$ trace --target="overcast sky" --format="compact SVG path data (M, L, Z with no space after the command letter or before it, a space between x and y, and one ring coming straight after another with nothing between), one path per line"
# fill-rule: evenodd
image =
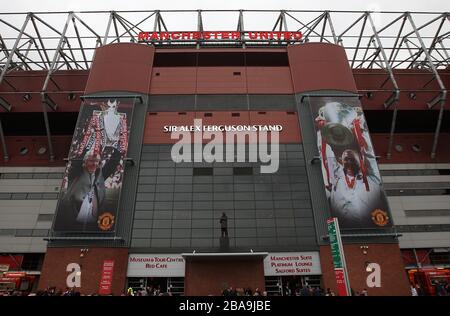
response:
M76 11L99 10L151 10L158 9L162 10L167 9L280 9L303 10L309 9L328 10L365 10L376 11L380 10L389 11L431 11L440 12L449 11L450 6L448 0L381 0L377 1L349 0L340 1L334 0L317 1L283 0L224 0L220 1L210 0L176 0L154 1L130 0L78 0L74 1L56 0L2 0L1 12L57 11Z

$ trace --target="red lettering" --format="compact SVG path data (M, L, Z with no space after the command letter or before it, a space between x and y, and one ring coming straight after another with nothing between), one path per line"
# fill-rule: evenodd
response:
M160 39L163 40L169 40L170 38L170 36L168 32L160 32Z
M303 35L302 32L293 32L293 37L295 40L299 40L301 39Z
M250 32L248 33L249 39L254 40L258 38L258 34L255 32Z
M151 39L152 40L158 40L159 38L159 36L157 32L152 32Z
M242 33L237 31L216 31L194 32L145 32L143 31L138 34L138 41L159 40L198 40L202 39L209 40L241 40L243 36L251 40L270 40L274 39L279 40L293 40L300 41L303 37L302 32L273 31L247 32Z
M149 36L149 32L140 32L138 35L138 39L139 41L143 41L148 40Z
M241 36L240 32L231 32L231 38L234 39L240 39L241 37Z
M268 32L259 32L259 38L262 39L269 39L269 35Z

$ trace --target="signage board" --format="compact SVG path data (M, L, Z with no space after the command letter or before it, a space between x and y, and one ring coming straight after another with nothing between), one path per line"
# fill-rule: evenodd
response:
M284 252L282 253L269 253L267 257L264 260L264 276L270 276L295 275L321 275L321 270L319 254L318 252Z
M127 277L185 277L185 259L179 254L129 254L128 264Z
M5 272L9 270L10 265L8 264L0 264L0 272Z
M104 260L102 269L101 282L100 280L99 294L102 295L107 295L111 294L111 290L113 277L114 264L114 260Z
M331 216L338 218L342 229L388 228L392 226L392 220L387 199L382 186L381 177L370 137L368 128L360 101L357 97L341 97L315 96L309 98L310 108L313 116L317 142L317 146L321 161L321 166L324 183L324 190L330 205Z
M258 42L277 41L285 41L292 42L301 41L303 37L302 32L276 31L246 31L242 32L236 31L205 31L201 32L197 31L184 31L162 32L151 32L141 31L138 35L138 42L174 42L207 41L224 41L228 42L233 41L254 41Z
M105 233L110 233L115 231L119 209L119 203L123 180L128 147L128 138L130 131L132 114L134 106L134 99L112 99L106 98L86 102L81 108L75 130L59 198L53 227L53 231L59 232L82 233L86 232Z
M346 268L345 258L343 248L343 246L340 234L339 224L337 218L331 218L327 220L327 224L329 236L331 252L333 261L338 292L340 296L346 296L350 295L350 287L349 280Z
M349 292L348 294L347 289L345 278L345 274L344 269L335 269L335 276L337 285L338 295L341 296L349 296Z

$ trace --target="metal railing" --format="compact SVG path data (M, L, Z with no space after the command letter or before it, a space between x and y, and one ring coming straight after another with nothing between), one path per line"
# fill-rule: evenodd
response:
M39 70L46 74L40 93L45 124L48 138L50 159L54 160L47 110L56 111L56 104L49 95L63 91L56 79L59 70L89 70L96 49L101 46L114 43L127 42L138 43L140 32L177 32L234 31L243 35L236 41L211 41L200 38L194 41L151 41L141 44L159 47L191 47L199 49L205 47L229 45L245 48L256 47L284 47L289 44L298 45L309 42L329 43L339 45L345 49L351 69L383 69L387 77L375 90L392 92L384 102L385 109L393 109L387 158L391 157L401 87L398 86L396 69L417 69L418 73L428 76L426 82L416 91L429 90L432 82L436 93L427 103L429 110L439 105L439 113L430 157L435 158L447 94L441 71L449 68L450 13L446 12L345 11L289 10L149 10L135 11L33 12L27 13L0 13L0 83L8 87L0 93L0 106L6 111L11 111L11 105L5 98L7 94L23 93L8 75L22 71ZM301 41L292 42L278 39L251 41L244 35L250 31L302 32L303 36ZM9 159L0 122L0 134L5 160ZM49 91L50 83L57 88ZM389 81L391 88L386 88Z

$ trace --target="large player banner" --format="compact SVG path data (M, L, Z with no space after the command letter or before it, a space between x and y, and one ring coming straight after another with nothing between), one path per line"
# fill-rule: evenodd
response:
M379 228L392 226L392 221L386 197L382 187L381 178L361 105L357 97L309 97L310 105L317 135L317 144L321 160L322 171L327 195L331 209L331 216L338 218L341 228L346 229L371 228Z
M128 137L130 129L133 106L133 100L101 99L85 102L80 111L69 154L69 160L67 164L59 198L53 230L65 232L114 232L116 223L119 201L123 178L124 166L124 159L127 153L128 145Z

